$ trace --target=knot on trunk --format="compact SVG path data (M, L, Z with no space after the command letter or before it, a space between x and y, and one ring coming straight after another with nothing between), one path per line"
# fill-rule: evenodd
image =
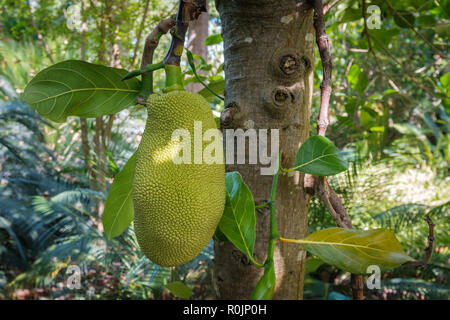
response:
M220 118L220 124L221 128L231 128L235 126L236 122L235 120L238 120L239 118L238 114L240 109L237 103L233 101L226 105L224 110L222 112Z
M306 57L295 52L291 49L287 48L281 48L276 50L274 54L271 59L270 66L270 71L272 75L283 83L290 84L297 81L301 78L305 76L311 69L311 64L310 60Z
M279 86L275 87L265 98L264 105L265 109L270 113L273 118L278 119L284 119L288 118L292 116L296 109L296 103L300 100L302 93L300 83L296 83L289 87Z

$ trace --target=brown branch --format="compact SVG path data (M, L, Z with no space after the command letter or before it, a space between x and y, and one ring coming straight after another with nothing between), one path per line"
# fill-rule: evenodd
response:
M365 36L367 40L369 49L369 53L372 54L373 57L379 73L384 77L387 78L388 82L392 88L409 100L411 102L412 102L412 98L403 92L401 92L401 91L397 84L395 84L391 76L384 72L382 68L375 50L374 49L372 45L370 34L368 32L367 20L366 11L366 1L364 0L362 2L362 14L364 23L363 36Z
M82 149L84 161L88 174L90 182L95 179L96 176L91 167L90 158L90 148L89 144L88 135L87 120L84 118L80 118L81 139L82 143Z
M106 26L106 19L105 6L107 9L107 5L103 6L101 6L101 10L100 14L101 14L99 30L100 28L100 38L101 36L99 49L97 53L98 55L98 59L101 63L105 63L106 42L106 31L107 33Z
M143 70L148 66L146 65L152 64L154 52L158 46L160 37L165 34L173 27L174 27L176 22L174 17L170 17L170 18L162 20L158 24L153 30L146 38L140 66L140 69ZM147 95L152 93L153 87L153 72L147 72L142 75L142 80L143 86L147 86L150 91L143 93L136 98L136 103L142 105L146 105Z
M328 118L329 103L332 89L331 87L332 67L332 60L330 52L330 41L326 33L322 3L322 0L314 0L314 25L316 32L316 41L319 51L323 68L323 78L320 86L321 92L321 98L319 115L317 125L319 135L325 136L326 130L329 123Z
M403 70L405 75L409 77L414 84L432 96L437 97L429 88L416 81L415 75L411 74L409 70L405 67L390 53L388 49L381 44L376 38L371 36L368 30L367 24L366 9L366 1L364 0L362 2L362 14L364 22L364 26L363 35L365 35L367 39L369 48L369 52L373 55L376 64L380 72L393 83L392 79L385 73L383 71L375 51L372 45L371 39L390 57L392 61L396 64Z
M367 35L369 38L374 40L374 41L388 56L402 69L406 76L408 76L414 84L425 91L430 95L436 97L435 93L431 91L431 89L425 86L420 83L415 79L415 75L413 74L396 59L385 46L374 37L372 37L368 32Z
M88 134L87 120L80 117L80 125L81 135L82 149L85 166L88 174L89 182L92 189L93 183L96 179L96 175L91 165L90 156L90 147L89 143ZM87 19L85 11L84 1L81 1L81 6L82 26L80 32L80 52L81 60L85 61L86 51L86 36L85 34L87 30Z
M330 51L330 41L326 33L326 29L324 19L324 10L321 0L314 0L314 27L316 31L316 41L319 51L323 68L323 78L320 86L321 90L321 94L320 109L317 124L318 135L325 136L329 122L328 118L329 104L332 88L332 59ZM351 220L343 205L341 200L331 187L325 177L316 177L306 174L304 180L304 185L306 192L317 195L326 206L331 215L338 226L344 228L352 228ZM354 300L364 300L363 289L364 284L362 275L351 274L351 288Z
M111 140L113 124L114 124L115 116L116 118L115 114L113 114L109 116L108 123L106 128L105 139L105 148L108 149L108 146Z
M355 274L351 274L351 280L350 285L352 292L353 300L363 300L365 299L363 290L364 284L363 276L361 275Z
M142 70L146 68L148 64L151 64L153 59L153 54L159 43L160 36L167 33L175 24L175 19L171 16L170 18L162 20L153 30L146 38L140 68Z
M97 180L97 191L104 191L106 187L105 172L103 165L104 165L103 158L104 160L104 150L103 137L104 127L103 129L104 122L102 117L96 117L95 121L94 150L96 154Z
M139 48L143 30L145 26L145 21L147 16L150 0L147 0L145 4L145 5L141 22L137 36L136 44L133 51L133 55L132 60L130 66L131 69L133 69L137 53L138 48Z
M43 46L47 56L52 64L56 63L55 62L52 56L50 47L49 47L42 34L37 26L36 21L35 23L34 17L29 0L26 1L30 15L31 23L37 34L38 39L40 40Z
M327 12L341 1L343 0L333 0L323 5L323 14L325 15Z
M85 34L87 30L87 18L85 12L84 1L81 1L81 8L82 24L80 32L80 50L81 60L85 61L86 49L86 36Z
M336 223L337 227L352 229L352 223L350 218L340 198L332 188L329 183L325 177L314 176L314 193L326 206L331 215Z
M313 2L314 12L314 26L316 33L316 43L318 47L323 67L323 78L320 86L321 92L320 109L317 124L318 135L325 136L327 128L329 123L328 119L329 103L332 89L331 86L332 66L332 62L330 50L330 41L326 33L324 18L324 10L321 0L314 0ZM304 186L308 193L314 192L314 180L312 176L307 173L304 178Z
M319 198L326 206L334 220L337 225L342 228L352 229L352 223L350 218L340 198L332 188L329 184L325 177L314 177L314 181L315 193ZM363 287L364 287L363 276L356 274L351 274L351 281L350 286L352 291L353 299L356 300L364 300Z
M430 216L426 216L424 220L428 223L429 230L428 239L427 237L428 243L428 244L426 248L425 249L425 256L423 259L416 261L409 261L403 264L404 265L415 267L422 267L428 264L430 261L433 253L435 237L434 234L434 229L435 225L432 220Z
M444 54L438 49L430 42L409 23L407 19L406 19L400 14L396 11L389 1L390 0L385 0L386 4L389 6L390 10L404 22L414 33L418 36L432 49L434 53L446 59L446 55Z
M196 20L201 13L206 11L206 0L179 0L179 6L177 15L176 20L176 25L172 33L172 40L171 45L167 54L164 60L164 65L173 65L180 66L181 56L184 46L185 37L190 21Z

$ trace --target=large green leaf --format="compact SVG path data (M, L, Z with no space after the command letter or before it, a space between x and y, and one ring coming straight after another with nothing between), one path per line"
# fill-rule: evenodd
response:
M207 37L204 42L205 45L213 45L221 43L223 40L221 34L212 34Z
M225 80L217 80L219 81L210 82L208 85L209 88L218 95L224 93L224 90ZM197 93L201 95L202 96L209 102L213 101L216 96L216 95L206 88L204 88Z
M305 274L308 274L314 272L325 262L320 259L315 257L311 257L305 260Z
M129 159L121 171L116 175L112 184L106 201L102 220L105 234L109 239L120 235L131 223L134 217L134 210L132 198L132 185L135 162L135 153Z
M316 135L309 138L305 141L297 152L296 159L294 166L295 170L319 176L325 176L334 175L347 169L347 165L344 161L340 159L337 153L337 149L331 141L325 137Z
M220 94L216 92L215 89L219 89L218 91L224 92L223 91L224 85L220 86L220 84L218 87L217 83L221 83L221 81L220 80L215 82L213 82L208 85L205 84L201 78L201 76L197 74L193 53L186 49L187 59L188 57L188 62L192 70L192 71L197 79L204 87L199 93L201 95L209 102L213 100L215 95L216 96L222 100L224 99L218 95ZM208 93L209 94L205 94L205 89ZM223 83L225 82L222 79Z
M183 283L179 281L175 281L165 285L165 286L174 296L185 299L189 299L191 297L192 293L192 289Z
M398 13L404 18L402 19L397 15L394 15L394 21L396 25L402 28L409 28L409 25L410 25L414 26L415 22L416 19L415 19L414 15L408 12L402 12ZM403 19L404 19L408 22L405 22Z
M367 274L367 268L371 265L377 265L383 270L397 267L404 263L413 259L407 255L393 233L385 229L379 229L364 231L340 228L331 228L314 232L302 240L292 240L300 244L311 253L317 256L323 261L336 267L342 270L357 274Z
M371 37L376 39L376 41L373 41L373 46L379 50L383 51L380 45L386 48L387 48L390 43L391 43L392 39L400 33L398 29L369 29L368 31Z
M247 185L244 182L239 172L228 172L226 175L226 202L224 212L219 224L219 229L226 237L232 243L240 250L249 257L250 260L257 265L262 266L253 259L253 253L256 235L256 221L254 200L251 192Z
M353 64L350 69L348 73L347 78L352 89L362 94L364 92L367 87L369 82L368 78L366 74L358 65L354 64Z
M350 8L345 8L339 15L338 13L337 22L337 23L341 24L342 23L354 21L361 19L362 19L362 10L360 9L352 8L348 7Z
M41 71L28 83L22 96L25 101L38 111L40 115L56 122L63 122L68 116L95 117L116 113L133 104L139 92L141 82L135 78L125 81L120 81L128 72L123 70L76 60L68 60L51 66Z
M167 284L165 286L174 296L179 298L188 299L191 297L192 293L192 289L190 288L182 282L180 281L175 281Z

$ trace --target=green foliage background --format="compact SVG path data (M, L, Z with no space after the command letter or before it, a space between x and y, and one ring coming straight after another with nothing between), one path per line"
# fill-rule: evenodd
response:
M449 275L449 151L450 77L448 71L448 50L450 1L413 0L390 3L435 49L426 44L384 1L368 1L364 6L379 5L381 29L364 30L363 1L343 0L326 15L327 31L332 41L333 71L333 92L330 109L331 122L326 135L339 147L341 155L351 164L349 170L329 180L342 197L355 227L363 230L384 227L394 232L409 255L416 259L422 257L427 233L424 215L430 212L436 225L436 249L430 264L420 269L402 267L383 274L382 290L366 291L368 299L448 299L450 290ZM81 1L48 0L42 1L0 1L0 7L0 172L0 298L28 299L32 298L87 299L127 298L144 299L173 299L163 285L178 280L193 288L193 299L211 298L210 268L213 256L212 241L195 260L176 269L163 268L149 262L138 250L132 226L119 237L109 240L98 228L97 204L106 199L107 191L92 190L83 159L79 118L71 117L63 124L44 120L20 99L20 94L34 75L51 64L32 24L31 17L48 44L55 62L81 58L82 36L78 27L68 27L67 22L74 15L71 6L80 7ZM84 35L87 61L108 65L113 52L111 42L120 45L120 67L131 70L138 65L143 38L132 67L130 66L143 11L142 1L94 1L95 7L84 1L88 27ZM132 107L117 114L108 146L108 186L136 148L145 123L143 108ZM308 256L305 299L346 299L351 296L348 285L350 275ZM223 79L223 57L219 35L209 38L209 61L198 61L197 69L204 71L202 80L214 83ZM149 1L149 10L142 38L160 21L174 12L177 1ZM311 232L335 225L322 203L312 200L309 216L309 227ZM68 265L77 264L83 271L82 290L69 290L66 285ZM220 34L220 22L211 2L210 34ZM167 51L170 37L162 37L154 61L159 61ZM311 124L314 133L319 104L319 94L313 97ZM314 81L317 94L321 78L321 63L316 53ZM214 112L220 112L224 105L218 98L210 97ZM197 81L184 61L186 83ZM162 74L155 72L156 91L162 86ZM87 119L89 134L95 131L94 119ZM105 15L107 2L111 5L112 19ZM105 29L100 28L103 18Z

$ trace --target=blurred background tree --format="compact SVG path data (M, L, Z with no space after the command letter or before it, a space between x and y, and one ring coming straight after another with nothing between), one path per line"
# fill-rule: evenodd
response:
M153 264L138 251L132 226L119 237L109 240L102 234L101 219L104 201L113 178L137 147L145 124L144 109L136 106L116 115L91 119L71 118L63 124L46 121L19 99L25 85L35 74L53 63L69 59L79 59L132 70L138 67L145 37L159 21L175 13L178 1L58 0L28 1L0 0L0 259L0 298L34 299L38 298L83 299L130 298L141 299L174 299L163 286L170 281L181 280L193 288L193 299L213 298L210 273L213 256L212 241L196 259L176 269L164 268ZM327 32L331 39L334 68L328 137L338 145L352 169L330 181L342 197L356 229L383 227L393 230L414 259L422 256L428 230L423 215L431 214L436 225L436 250L430 264L420 269L403 267L383 275L382 290L366 290L368 299L449 299L449 202L450 198L449 163L450 139L449 135L450 83L448 52L450 1L411 0L398 2L383 1L342 0L330 2L330 9L326 16ZM220 19L211 0L208 16L192 28L189 37L190 50L197 54L198 68L206 81L220 83L223 79L223 52L220 33ZM305 299L346 299L351 296L348 288L349 274L338 270L308 256ZM319 201L312 200L308 226L312 231L335 225ZM314 77L315 87L311 121L313 134L319 105L320 59L316 53ZM76 264L83 272L82 289L67 289L67 268ZM154 61L160 61L168 50L170 37L162 37ZM202 89L186 66L185 81L193 92ZM223 103L217 98L210 103L216 116L223 108ZM155 73L155 85L157 92L162 83L161 73ZM373 28L378 18L380 29Z

